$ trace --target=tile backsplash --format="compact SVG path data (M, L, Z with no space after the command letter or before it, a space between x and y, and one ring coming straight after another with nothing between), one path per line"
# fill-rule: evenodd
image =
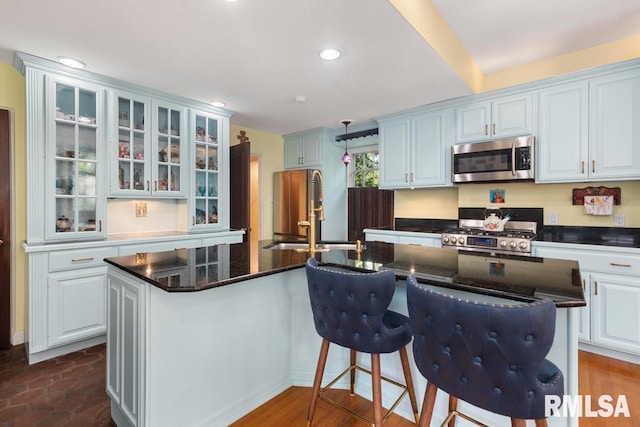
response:
M187 231L187 200L118 199L109 199L107 205L107 231L108 235L138 233L153 232L176 231ZM147 217L136 217L136 202L143 201L147 203L146 213Z

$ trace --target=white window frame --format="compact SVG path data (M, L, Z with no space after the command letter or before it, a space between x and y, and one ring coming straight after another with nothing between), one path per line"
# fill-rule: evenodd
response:
M347 169L348 170L347 177L347 188L353 188L355 185L355 154L364 153L374 151L380 152L378 145L370 145L368 146L356 147L347 150L352 157L352 161L348 164Z

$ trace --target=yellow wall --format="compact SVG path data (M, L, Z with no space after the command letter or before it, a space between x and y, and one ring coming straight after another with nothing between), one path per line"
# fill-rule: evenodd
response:
M273 189L272 180L273 172L284 170L284 141L281 135L274 134L239 126L232 123L230 127L230 145L235 145L239 143L237 138L240 130L244 130L251 143L251 154L259 157L259 182L261 227L260 234L260 239L268 239L272 238L273 230Z
M464 184L456 188L440 189L400 190L395 192L395 217L457 219L457 206L472 207L480 207L489 206L489 191L496 188L505 189L506 203L493 206L518 207L544 207L545 217L545 224L548 224L548 213L553 212L558 213L558 225L614 227L614 214L624 214L626 227L640 227L640 181L621 181L619 182L548 184L520 183L486 184ZM572 201L572 189L599 185L621 188L622 204L614 207L612 216L600 216L584 215L583 206L573 206Z
M13 229L15 234L12 243L12 249L15 256L15 261L11 266L14 278L13 291L13 297L11 303L14 313L12 320L12 334L24 332L27 322L27 286L28 270L27 259L21 244L26 238L26 105L25 78L9 64L0 63L0 107L11 111L13 142L11 148L13 155L13 168L12 177L13 183L11 190L13 194L14 204Z

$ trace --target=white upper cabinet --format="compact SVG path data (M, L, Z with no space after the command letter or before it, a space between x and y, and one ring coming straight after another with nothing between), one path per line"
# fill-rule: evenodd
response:
M116 197L139 197L182 198L186 196L187 177L185 168L180 165L187 157L185 107L158 101L136 94L114 90L111 97L112 108L114 112L112 116L112 136L111 169L110 194Z
M590 115L590 130L591 154L588 167L591 179L640 179L640 71L631 71L595 79L590 82L591 110Z
M446 114L444 110L417 113L410 116L379 120L380 141L379 145L380 157L380 188L403 188L444 186L450 183L447 172L446 127Z
M502 97L491 100L470 103L456 108L456 142L472 142L534 133L534 124L533 92Z
M64 77L49 75L46 80L48 94L46 107L45 130L42 136L46 154L46 186L39 188L40 194L46 194L45 209L34 209L31 213L39 222L44 221L45 236L49 240L89 238L101 237L105 235L104 225L106 197L103 190L106 174L104 146L106 141L103 116L104 88Z
M629 71L580 82L563 85L541 90L539 94L539 116L538 161L537 182L598 181L636 179L640 178L640 79L640 71Z
M229 149L228 134L228 118L214 114L195 110L190 110L189 153L190 163L188 168L191 175L190 179L193 184L189 198L189 211L192 215L189 228L193 230L207 230L228 228L229 224L228 214L229 210L228 204L224 202L227 198L229 166L228 153Z
M284 142L285 150L285 169L291 169L317 167L321 166L322 160L322 146L323 138L322 133L313 131L308 134L304 135L297 134L296 136L286 137Z
M584 179L588 176L587 166L589 145L588 128L588 97L589 93L587 81L541 90L539 94L539 131L537 144L538 148L538 169L536 174L538 182Z
M141 96L121 91L113 91L111 100L113 111L112 135L111 140L117 142L113 144L110 154L111 162L111 171L110 192L111 196L149 196L151 192L151 138L150 133L151 101Z

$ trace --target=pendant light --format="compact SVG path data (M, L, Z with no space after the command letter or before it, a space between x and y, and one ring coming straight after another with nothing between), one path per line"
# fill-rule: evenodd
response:
M348 152L347 147L348 149L348 142L347 133L348 125L352 122L350 120L346 120L341 122L345 125L345 152L341 158L342 162L345 164L345 168L351 162L352 158L352 157Z

